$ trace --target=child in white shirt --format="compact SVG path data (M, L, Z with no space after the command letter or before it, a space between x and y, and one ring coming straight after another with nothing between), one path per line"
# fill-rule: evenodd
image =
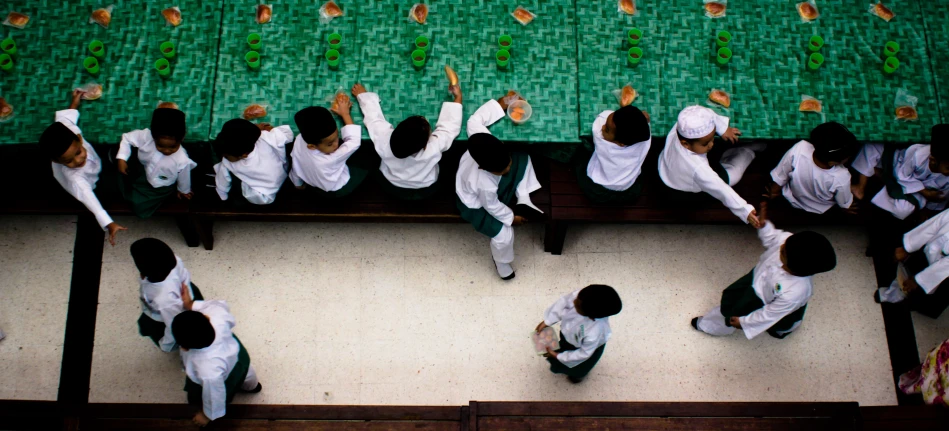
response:
M595 151L588 157L579 157L581 164L576 171L580 187L591 201L598 203L621 202L630 202L638 198L642 185L637 181L642 171L642 165L651 147L651 133L648 119L644 113L637 108L630 105L615 111L603 111L593 123L592 136Z
M453 141L460 133L463 114L462 107L462 93L459 86L449 86L449 91L454 97L454 101L443 103L434 132L429 123L423 116L413 116L404 120L395 128L387 121L383 115L378 94L369 92L360 84L355 84L351 93L356 96L363 114L365 126L377 152L381 159L380 170L382 174L381 184L388 193L401 199L410 200L418 200L432 196L438 189L436 182L439 177L439 162L444 152L450 149Z
M215 142L215 148L222 157L222 161L214 166L217 193L222 201L228 200L233 173L241 182L240 190L243 197L252 204L263 205L273 203L279 190L287 177L287 162L286 145L293 140L293 133L289 126L273 127L266 123L256 125L244 119L232 119L225 123Z
M66 191L86 206L95 217L100 226L107 231L110 244L114 247L116 234L127 229L113 221L105 210L94 192L102 169L102 160L91 145L85 140L78 126L79 113L77 109L83 92L76 89L72 94L72 100L68 109L56 112L55 122L46 128L40 138L39 145L44 154L51 159L53 176Z
M822 214L837 204L844 209L850 209L853 201L850 184L851 178L849 171L845 165L857 150L857 139L844 125L834 122L820 124L812 130L809 141L801 141L794 145L782 158L777 167L771 171L772 181L768 188L768 197L774 199L782 194L792 207L813 213Z
M300 133L295 140L291 155L293 162L289 176L292 183L299 189L305 189L307 185L320 191L319 196L336 198L346 196L356 189L369 172L365 169L349 165L349 160L360 147L361 141L361 127L354 124L350 114L352 104L348 98L338 102L337 113L346 125L338 130L336 122L329 110L322 107L308 107L298 112L294 118Z
M158 108L153 113L149 129L137 130L123 134L116 160L120 180L127 176L129 181L119 181L123 194L132 205L133 211L137 216L144 218L150 217L166 199L175 194L174 184L177 183L177 195L179 199L191 199L192 194L190 170L198 165L190 159L187 152L181 145L185 132L185 114L178 109L166 108ZM131 167L126 163L133 155L132 146L138 150L134 156L140 163L133 163Z
M191 282L190 273L184 266L182 261L166 243L154 238L144 238L134 242L130 248L131 255L140 275L139 281L142 313L138 321L140 335L148 337L164 352L171 352L177 345L173 336L171 327L174 317L184 310L181 289L189 289L189 297L202 301L203 296L196 286Z
M939 317L949 304L949 288L940 288L941 284L949 277L949 210L945 210L903 235L900 247L895 250L895 261L903 262L907 271L906 279L901 282L898 276L888 287L881 287L874 295L876 302L889 302L893 303L906 301L911 309L934 319Z

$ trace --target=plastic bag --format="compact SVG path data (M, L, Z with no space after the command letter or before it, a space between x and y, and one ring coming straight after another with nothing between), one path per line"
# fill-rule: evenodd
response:
M724 108L729 108L731 103L729 94L723 90L717 89L713 89L710 93L708 97L709 101L720 105L726 107Z
M347 101L351 102L351 99L344 89L339 89L335 94L332 99L333 99L331 105L330 110L334 112L338 111L339 103Z
M182 23L182 19L181 12L179 7L175 6L176 7L167 8L161 11L162 15L169 24L176 27Z
M333 18L342 16L345 14L340 7L334 1L330 0L325 3L321 6L319 10L320 18L319 20L321 24L328 24Z
M717 18L724 17L726 14L727 0L703 0L704 3L705 15L710 18Z
M624 13L628 15L636 15L638 11L636 7L635 0L618 0L618 8L619 12Z
M100 8L93 11L90 16L89 23L94 23L99 25L107 29L109 26L112 18L111 13L114 8L114 5L110 5L105 8Z
M883 19L888 22L896 15L890 9L881 3L874 4L876 5L871 5L868 12Z
M560 348L558 336L556 332L553 328L548 326L539 332L532 331L530 336L536 355L542 355L546 353L548 347L552 350L556 350Z
M256 22L259 24L265 24L270 22L272 18L272 4L261 4L256 7Z
M512 12L512 16L519 22L523 25L527 25L537 16L521 6L517 6L517 8Z
M425 24L428 14L429 10L427 5L420 3L415 3L411 8L409 12L409 20L414 21L420 24Z
M620 89L613 90L612 93L617 99L621 107L629 106L635 100L638 95L637 91L631 87L631 83L627 83L625 86Z
M513 90L509 90L508 92L502 99L505 105L510 105L514 102L518 100L525 100L519 93Z
M4 97L0 97L0 122L8 121L13 118L14 114L13 106L8 103Z
M2 23L2 24L20 29L22 29L26 26L30 19L30 17L24 14L16 12L10 12Z
M166 101L159 101L158 106L157 104L156 109L161 108L176 109L180 109L178 104L174 102Z
M263 117L267 115L266 105L258 104L251 104L243 111L242 116L245 120L251 120Z
M819 18L820 14L818 10L816 5L813 0L808 1L799 3L796 5L800 16L803 22L810 22Z
M101 97L103 92L102 85L95 82L96 81L91 81L83 86L75 89L78 90L83 91L81 98L84 100L96 100Z
M816 98L806 95L802 95L802 100L799 106L799 112L815 112L819 113L822 112L822 102Z
M918 114L916 108L918 102L918 98L912 95L905 88L900 88L897 92L895 99L895 114L897 120L913 121L918 120Z

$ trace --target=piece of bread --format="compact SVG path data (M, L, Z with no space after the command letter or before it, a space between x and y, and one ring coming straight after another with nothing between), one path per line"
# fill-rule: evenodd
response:
M91 17L94 22L102 26L107 28L111 21L111 12L107 9L102 8L93 11Z
M331 110L335 112L338 108L339 104L340 103L344 101L348 101L351 99L345 93L339 92L334 99L332 104L331 105Z
M170 25L176 26L180 25L182 21L180 10L176 7L171 8L167 8L162 11L162 15Z
M247 120L250 120L263 117L267 115L267 110L261 105L257 104L253 104L244 109L242 117Z
M632 15L636 13L636 6L634 0L620 0L619 4L620 8L623 12L627 14Z
M730 107L730 96L723 91L719 90L713 90L709 95L709 99L713 102L721 105L727 108Z
M810 21L818 18L819 14L817 10L814 5L809 2L803 2L798 4L797 8L800 15L804 20Z
M523 108L519 107L514 107L516 108L513 108L510 115L513 120L517 121L521 121L526 113L526 112Z
M102 86L97 84L98 85L90 85L84 88L85 92L82 94L81 98L85 100L94 100L99 99L102 95Z
M30 21L30 17L24 14L16 12L10 12L7 17L7 21L12 25L18 27L23 27Z
M918 113L914 107L907 106L904 106L896 108L896 118L902 120L918 120Z
M534 15L525 9L519 6L514 10L513 14L516 19L522 24L526 25L530 23L534 19Z
M705 4L705 9L710 16L715 17L721 16L725 14L726 9L726 5L724 3L714 2L710 2Z
M324 14L330 17L338 17L343 15L341 8L333 1L329 1L323 5Z
M428 7L424 4L419 3L415 6L412 14L411 15L413 19L417 22L421 24L425 24L427 18L428 12Z
M445 68L445 72L450 85L455 86L457 86L459 82L459 79L456 73L450 66L446 65Z
M637 96L637 91L630 86L631 85L627 85L622 88L621 92L620 103L621 107L627 106L633 103L633 102Z
M805 99L800 103L799 107L799 111L804 112L822 112L822 106L821 102L815 99Z
M157 108L179 109L179 107L176 103L172 102L162 102L158 104Z
M256 22L259 24L264 24L270 22L272 17L272 9L270 5L261 4L257 6L256 15Z
M8 117L13 114L13 107L9 104L7 102L4 97L0 97L0 118L4 118Z
M890 21L895 15L889 8L885 6L881 3L877 3L873 8L874 13L886 21Z

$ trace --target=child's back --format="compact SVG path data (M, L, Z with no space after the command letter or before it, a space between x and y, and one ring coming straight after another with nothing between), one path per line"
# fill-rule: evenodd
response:
M837 165L824 169L816 165L814 161L814 147L809 141L801 141L796 144L786 153L777 167L771 172L771 176L775 183L781 186L782 194L793 207L814 213L824 213L836 203L843 208L849 208L852 203L853 199L850 189L850 181L851 177L849 171L845 166Z
M270 127L262 124L263 131L258 126L244 120L229 120L215 141L225 154L220 163L215 168L218 195L223 200L227 200L230 187L230 173L236 175L242 182L242 193L247 200L255 204L268 204L273 202L277 193L288 176L287 165L286 144L293 141L293 133L289 126ZM246 153L244 149L236 151L225 149L237 142L241 147L251 150Z

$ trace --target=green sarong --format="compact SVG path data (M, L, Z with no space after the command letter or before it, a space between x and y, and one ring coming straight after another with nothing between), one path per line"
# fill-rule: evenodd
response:
M511 153L512 164L510 171L502 177L499 182L497 195L501 203L507 205L515 199L517 186L523 178L530 160L528 155L523 153ZM456 196L456 205L460 212L462 218L472 224L476 231L492 238L498 235L504 224L498 220L483 208L473 209L468 207Z
M642 188L641 176L637 179L635 183L627 189L622 191L612 190L594 182L587 174L587 167L594 153L584 146L583 148L579 149L575 158L574 168L579 187L590 201L601 204L622 203L630 203L636 201L640 195Z
M546 358L550 365L550 371L556 374L564 374L571 377L578 378L583 378L589 373L600 359L605 349L605 344L595 350L591 357L572 368L568 367L555 358ZM578 347L574 346L567 342L562 333L560 335L560 348L555 352L560 353L578 349Z
M896 167L894 163L895 159L895 153L896 149L891 146L885 146L881 158L881 163L882 167L881 171L887 193L892 198L898 200L904 200L910 202L916 209L920 209L920 204L916 197L911 194L905 194L902 187L899 183L895 171Z
M754 274L753 270L733 283L723 291L721 302L721 312L727 322L730 317L736 316L741 317L746 316L759 309L765 306L764 302L757 296L753 287ZM803 319L807 305L805 305L786 316L769 328L768 332L775 336L777 332L784 332L789 330L799 321Z
M166 325L160 321L156 321L143 313L142 313L138 321L139 332L141 336L150 337L157 347L161 338L163 338ZM192 299L196 301L204 299L199 289L191 282Z
M238 361L225 380L226 396L226 403L230 403L236 394L240 390L243 383L246 378L251 362L248 353L235 334L234 339L238 342L239 346ZM188 403L194 405L203 405L202 386L190 380L187 376L184 389L187 393Z
M165 200L176 195L177 190L175 185L156 188L149 183L146 176L144 167L137 157L137 150L133 149L132 154L127 162L128 168L128 175L117 174L119 189L124 199L132 204L133 213L140 218L147 218L153 215Z
M376 171L376 180L385 193L397 199L402 200L415 201L427 199L435 195L441 187L443 172L439 172L439 178L433 185L419 189L411 189L395 186L383 175L381 171Z
M314 199L337 199L347 196L357 189L358 187L368 175L369 171L361 167L349 166L350 179L343 187L336 191L328 192L316 187L308 186L307 191L312 195Z

